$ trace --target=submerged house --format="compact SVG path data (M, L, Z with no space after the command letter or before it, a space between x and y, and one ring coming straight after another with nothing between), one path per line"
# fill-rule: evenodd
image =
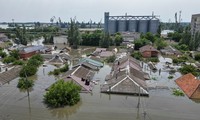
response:
M77 65L75 66L80 66L81 65L94 70L98 70L100 68L104 66L104 64L98 61L94 60L90 58L86 58L88 57L81 59Z
M189 74L184 75L175 80L176 84L180 87L187 96L192 99L200 99L200 80L197 79L193 74L189 73Z
M46 52L44 51L48 49L44 47L45 46L39 45L37 46L30 46L22 48L19 50L20 58L25 59L29 58L34 55L38 53L42 53L40 52L44 53Z
M105 58L105 57L109 57L114 55L114 52L112 51L107 51L107 49L105 48L96 48L96 49L92 54L93 56L97 56Z
M66 81L72 81L81 87L81 92L91 92L92 90L93 85L91 83L92 78L93 78L95 73L91 70L82 66L78 66L74 68L73 68L64 74L62 78L63 79Z
M152 57L157 57L159 52L159 51L152 46L150 45L146 45L140 48L139 49L139 50L143 57L147 57L145 58Z
M84 58L82 59L81 59L77 65L73 66L71 70L67 71L63 76L62 79L64 79L66 81L72 81L78 85L81 86L82 90L80 91L85 92L91 92L93 87L93 83L92 80L94 76L96 68L102 67L103 65L103 63L93 60L89 58Z
M148 74L143 72L139 62L133 58L125 56L125 57L115 61L115 62L113 65L111 73L106 77L106 84L102 85L101 90L102 93L107 93L122 94L139 95L143 96L147 96L149 95L145 81L146 80L150 79L149 75Z
M48 63L54 65L62 65L69 61L71 59L69 55L64 53L60 53L58 54L41 54L41 55L47 62Z

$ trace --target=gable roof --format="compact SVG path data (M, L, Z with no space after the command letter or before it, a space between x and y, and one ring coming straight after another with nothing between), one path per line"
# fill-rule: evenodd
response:
M196 91L200 84L200 80L197 80L195 76L190 73L187 74L182 76L175 80L175 81L177 84L184 92L189 98L191 98L195 91Z
M152 46L150 45L146 45L140 48L139 49L140 52L151 51L157 52L159 51Z
M41 45L37 45L39 46L29 46L21 49L20 52L23 53L28 53L41 50L45 49L45 47Z
M148 74L143 72L139 62L136 60L126 56L119 59L114 62L111 73L109 74L109 78L107 78L107 84L104 84L102 87L101 92L115 93L124 94L135 94L148 95L147 84L146 86L145 80L149 79L149 78Z
M99 62L89 58L84 58L80 60L79 63L80 64L85 63L83 62L88 62L88 63L93 65L97 67L103 67L103 63Z

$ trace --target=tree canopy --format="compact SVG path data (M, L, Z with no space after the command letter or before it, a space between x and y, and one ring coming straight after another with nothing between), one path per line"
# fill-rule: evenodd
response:
M68 42L70 46L73 46L71 47L77 49L80 41L81 36L80 38L80 33L77 25L74 19L71 19L71 21L70 25L68 29L67 36L68 34Z
M53 107L61 107L66 105L70 105L70 106L75 104L79 102L80 100L80 96L79 91L80 93L81 88L72 82L65 82L64 80L60 80L58 81L51 86L44 96L44 101L48 106Z

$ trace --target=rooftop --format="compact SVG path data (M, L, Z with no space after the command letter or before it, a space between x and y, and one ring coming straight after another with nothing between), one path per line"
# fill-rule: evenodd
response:
M175 81L177 84L184 92L189 98L193 98L195 97L196 99L196 96L193 96L196 91L200 86L200 80L196 79L196 77L190 73L185 75L184 75L175 80Z

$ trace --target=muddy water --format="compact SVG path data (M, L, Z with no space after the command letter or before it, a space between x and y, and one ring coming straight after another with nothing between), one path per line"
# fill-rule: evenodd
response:
M150 91L150 97L148 98L141 97L139 102L138 101L138 97L121 95L116 95L100 94L100 84L104 83L104 79L106 75L110 72L110 66L106 65L95 75L94 80L100 80L98 85L95 86L92 94L81 94L81 101L76 105L72 107L67 107L55 109L51 109L46 106L43 102L43 96L45 93L45 89L57 80L52 76L48 76L48 72L56 67L49 65L46 68L40 67L38 72L36 76L32 77L32 79L35 79L35 84L32 91L30 93L30 97L27 97L27 92L20 92L16 87L18 80L16 79L5 85L0 88L0 120L200 120L199 110L200 112L200 104L194 102L186 97L176 97L172 95L170 90L160 89L155 89ZM157 80L157 84L162 84L160 83L166 82L166 77L161 77ZM162 73L162 76L169 76L165 73ZM156 72L151 74L159 76ZM172 83L166 85L170 86L174 82L170 82ZM138 103L139 103L139 110L138 107Z

